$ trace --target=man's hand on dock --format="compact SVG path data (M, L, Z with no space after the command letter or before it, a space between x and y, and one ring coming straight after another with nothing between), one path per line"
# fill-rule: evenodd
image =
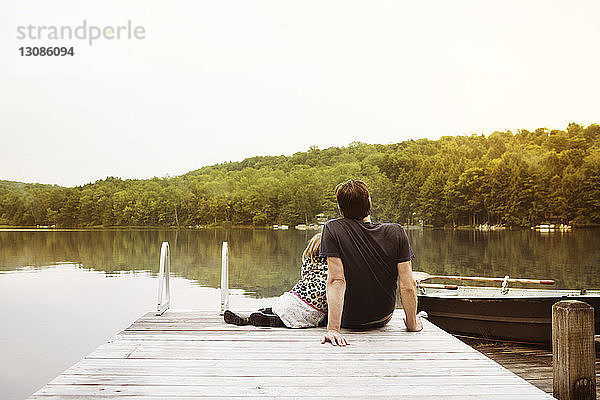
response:
M336 346L345 346L348 344L346 340L342 334L338 331L334 330L327 330L327 331L321 341L322 344L329 342L333 345Z

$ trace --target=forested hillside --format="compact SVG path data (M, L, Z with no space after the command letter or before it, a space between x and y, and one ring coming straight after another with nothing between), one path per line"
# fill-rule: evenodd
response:
M529 226L545 221L585 224L600 224L600 125L594 124L586 127L571 123L566 131L542 129L533 131L497 132L486 137L482 135L443 137L438 140L411 140L389 145L353 143L346 147L315 148L289 156L258 157L206 167L181 176L143 180L124 180L112 177L79 187L67 188L57 186L0 181L0 225L56 225L62 227L91 226L179 226L218 224L244 224L265 225L275 223L293 224L311 222L316 214L323 212L328 216L336 215L334 188L336 184L350 178L363 179L371 188L375 219L405 223L420 220L429 226L472 225L486 222L511 226Z

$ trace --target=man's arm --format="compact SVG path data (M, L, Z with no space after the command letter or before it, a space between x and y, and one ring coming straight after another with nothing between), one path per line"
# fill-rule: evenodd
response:
M405 313L405 322L406 326L409 331L419 331L423 328L422 323L417 316L417 290L415 281L412 275L412 268L411 261L405 261L407 262L398 263L398 278L402 305Z
M320 343L324 343L328 341L335 345L345 346L347 343L346 339L340 334L341 322L346 286L343 264L340 258L336 257L327 257L328 267L328 276L326 289L328 309L328 319L327 332Z

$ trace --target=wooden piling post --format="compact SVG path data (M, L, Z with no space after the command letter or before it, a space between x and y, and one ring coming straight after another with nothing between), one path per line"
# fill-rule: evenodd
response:
M596 400L595 360L594 329L594 309L586 303L574 300L564 300L554 304L552 308L552 337L553 359L553 396L561 400Z

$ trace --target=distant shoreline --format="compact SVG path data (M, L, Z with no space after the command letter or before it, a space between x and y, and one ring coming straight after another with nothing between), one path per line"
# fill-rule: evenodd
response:
M195 227L173 226L114 226L104 227L100 226L90 227L72 227L50 228L37 228L34 226L4 226L0 225L0 232L31 232L35 231L44 232L75 232L79 231L83 232L104 231L193 231L215 229L215 230L228 229L267 230L273 230L270 225L257 226L249 225L215 225ZM419 229L451 231L453 230L485 232L480 230L473 226L441 227L425 226L421 227L402 225L407 230ZM589 224L587 225L578 225L572 227L578 230L600 228L599 224ZM524 231L533 230L533 227L511 227L503 230L507 231ZM290 227L289 231L296 231L295 227ZM551 232L560 232L557 228ZM499 231L490 231L494 233Z
M36 226L16 226L0 225L0 231L128 231L161 230L165 231L182 230L190 230L188 231L211 229L226 229L230 228L243 229L262 229L264 230L271 229L270 226L235 225L215 225L196 227L178 226L115 226L71 227L60 227L56 228L44 227L37 228Z
M354 142L346 147L312 148L289 156L249 157L240 162L224 163L201 168L176 177L135 180L112 177L74 188L0 180L0 224L7 226L44 226L124 229L139 228L181 229L185 227L247 227L256 228L284 224L290 228L316 221L323 222L338 215L334 192L336 185L348 179L361 179L368 185L373 202L373 213L377 220L446 228L475 227L482 231L549 226L576 227L600 224L598 205L600 198L600 124L592 124L587 127L572 123L564 130L540 128L534 131L498 132L489 135L445 136L437 140L408 140L394 144L376 145Z

